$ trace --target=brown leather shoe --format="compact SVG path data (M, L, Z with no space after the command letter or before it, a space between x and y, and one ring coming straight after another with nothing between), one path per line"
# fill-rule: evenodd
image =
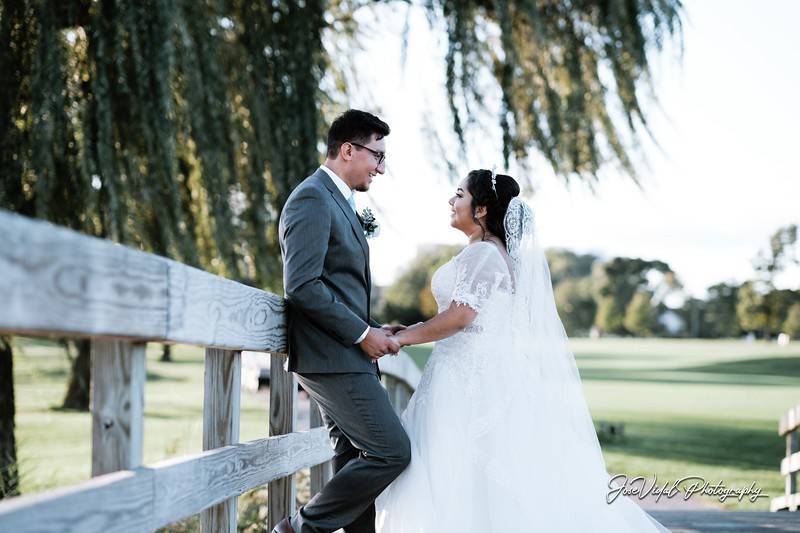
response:
M272 531L272 533L295 533L291 525L289 518L285 518L279 522Z

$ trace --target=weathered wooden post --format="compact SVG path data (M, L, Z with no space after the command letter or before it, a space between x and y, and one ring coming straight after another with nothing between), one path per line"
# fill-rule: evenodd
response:
M297 382L294 374L284 369L285 355L270 353L270 412L269 435L274 436L292 433L296 425L296 406ZM294 481L294 474L270 482L268 486L268 525L270 529L286 516L290 516L294 512L296 499L296 489Z
M390 397L397 413L399 417L405 409L411 396L411 392L407 384L397 379L394 388L394 394Z
M92 448L92 466L91 473L93 477L121 470L133 469L141 465L143 460L143 416L145 373L145 344L109 339L93 339L91 343L91 376Z
M400 357L384 357L381 361L381 366L383 377L383 382L396 413L400 416L407 407L411 397L421 378L421 373L415 362L411 359L407 353L401 352Z
M310 468L310 496L312 497L321 491L323 486L329 481L333 474L333 464L331 460L325 462ZM323 422L320 413L318 404L313 398L309 398L310 402L309 409L310 425L310 429L323 426Z
M205 352L204 402L203 421L203 450L211 450L239 442L240 414L241 352L207 348ZM235 533L237 529L237 498L233 497L205 510L201 514L201 528L204 533Z
M799 463L797 455L800 450L797 428L786 435L786 462L785 473L786 477L785 484L785 494L787 498L787 506L789 511L797 511L799 502L797 496L797 476Z

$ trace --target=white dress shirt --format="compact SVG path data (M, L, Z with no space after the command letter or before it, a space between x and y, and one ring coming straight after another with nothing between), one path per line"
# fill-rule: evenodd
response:
M337 174L325 165L321 165L321 169L328 175L337 187L353 210L357 215L354 199L354 192ZM370 330L370 326L368 326L361 336L356 340L354 344L358 344L364 340Z
M355 213L357 213L354 200L354 192L333 170L322 164L320 168L328 174L343 196Z

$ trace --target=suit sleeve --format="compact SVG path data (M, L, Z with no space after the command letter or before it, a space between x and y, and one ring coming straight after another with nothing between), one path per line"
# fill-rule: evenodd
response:
M321 278L329 241L331 221L331 214L322 192L312 188L307 188L297 194L287 203L281 216L280 230L282 251L284 256L284 285L286 296L290 303L304 312L312 321L346 346L352 346L369 325L341 302L337 298Z

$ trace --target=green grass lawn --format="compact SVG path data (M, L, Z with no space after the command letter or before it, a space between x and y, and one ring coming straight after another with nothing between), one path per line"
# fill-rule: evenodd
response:
M754 482L771 497L782 493L784 482L778 471L785 444L777 434L777 420L790 406L800 403L800 342L784 348L765 342L620 339L572 340L593 419L625 422L625 439L602 444L609 472L658 477L659 483L697 474L712 483L722 480L729 487L745 487ZM17 411L16 421L22 492L32 493L90 478L91 424L89 414L57 410L66 387L68 362L61 348L47 340L17 339L14 363ZM170 457L200 452L202 439L203 350L184 346L174 347L172 363L159 363L160 345L153 345L148 352L145 413L144 462L148 464ZM265 394L243 392L241 402L241 440L249 440L267 435L268 415ZM768 509L768 498L754 504L728 499L724 507L746 510ZM430 345L407 350L421 368L430 354Z

